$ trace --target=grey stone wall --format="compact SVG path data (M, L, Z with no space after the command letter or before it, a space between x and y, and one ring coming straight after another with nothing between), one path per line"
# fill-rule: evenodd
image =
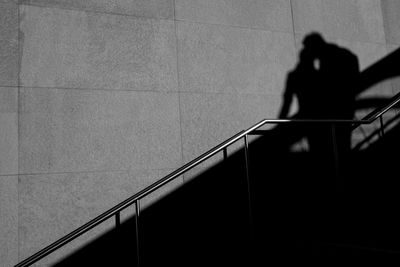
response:
M287 72L295 66L302 38L311 31L321 32L326 39L348 48L358 55L362 70L400 46L400 3L396 0L116 0L0 0L0 266L11 266L127 197L148 185L232 135L264 118L275 118L279 109ZM36 265L45 266L114 225L111 221ZM399 78L376 86L363 95L392 95L400 89ZM185 181L186 175L145 201L145 206Z

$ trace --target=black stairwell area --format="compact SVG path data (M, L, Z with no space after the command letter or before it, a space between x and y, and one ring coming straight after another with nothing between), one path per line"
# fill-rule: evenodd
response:
M381 124L377 132L372 134L376 138L365 148L356 147L343 153L339 139L335 139L335 133L360 125L354 121L331 118L327 120L276 120L272 129L263 131L259 130L249 132L239 141L251 142L234 152L228 148L219 152L225 158L206 170L196 175L182 186L148 207L140 211L139 216L134 216L75 252L61 260L53 266L218 266L240 265L246 266L315 264L319 266L334 264L341 266L346 263L391 262L400 263L400 220L396 214L399 198L400 183L396 174L396 153L400 147L397 107L400 96L396 95L393 99L373 99L358 104L377 109L361 123L377 122ZM400 50L397 50L359 75L358 94L377 83L399 75ZM326 148L321 148L316 151L292 150L293 140L299 140L311 132L324 133ZM379 118L389 109L396 114L384 121ZM368 134L360 142L369 139Z

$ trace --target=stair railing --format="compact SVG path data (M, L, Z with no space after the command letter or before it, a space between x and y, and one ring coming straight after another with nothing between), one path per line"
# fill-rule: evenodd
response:
M263 135L267 130L257 130L266 124L284 124L288 123L299 124L331 124L334 130L334 125L339 124L349 124L353 125L353 130L360 125L370 124L379 118L380 122L382 136L384 127L382 116L389 110L400 102L400 93L392 98L389 104L382 108L372 112L360 120L324 120L320 119L316 120L306 119L265 119L252 126L246 130L243 130L186 164L149 186L123 201L61 238L42 249L36 253L17 264L15 267L23 267L30 266L41 259L75 239L115 215L116 228L120 225L120 215L121 211L135 204L136 241L137 253L137 266L140 266L140 248L139 244L140 232L140 200L146 196L170 182L216 154L222 152L225 160L227 157L227 148L231 145L243 139L245 152L247 185L249 190L249 166L248 135ZM250 200L250 194L248 199ZM251 211L249 216L251 217Z

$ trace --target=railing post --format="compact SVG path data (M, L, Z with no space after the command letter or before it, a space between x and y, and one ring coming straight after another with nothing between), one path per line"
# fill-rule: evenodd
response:
M119 211L115 214L115 218L116 228L118 228L119 227L121 222L120 221L120 211Z
M223 148L223 159L226 160L227 160L228 156L227 152L227 148L225 148L227 147Z
M248 137L247 133L244 137L244 141L245 147L244 145L245 157L245 163L246 181L247 187L248 203L249 221L250 233L252 239L253 237L253 223L252 202L251 186L250 175L250 168L249 170L250 165L249 150L248 141Z
M136 214L135 219L136 237L136 244L137 262L137 266L140 267L140 240L139 236L140 220L139 222L140 214L140 201L138 198L135 202L135 208Z
M384 134L384 128L382 114L379 118L380 122L380 137L382 138Z

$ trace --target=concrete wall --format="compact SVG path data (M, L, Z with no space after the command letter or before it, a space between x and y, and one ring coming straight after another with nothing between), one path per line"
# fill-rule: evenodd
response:
M0 266L11 266L90 219L237 132L264 118L275 118L279 109L287 72L294 67L303 36L311 31L320 31L327 40L339 43L357 54L363 69L400 46L400 3L396 0L247 0L51 0L0 0ZM44 266L113 225L111 220L98 229L37 265ZM375 86L366 95L391 95L399 90L400 82L395 80ZM183 183L186 177L182 177L157 196Z

